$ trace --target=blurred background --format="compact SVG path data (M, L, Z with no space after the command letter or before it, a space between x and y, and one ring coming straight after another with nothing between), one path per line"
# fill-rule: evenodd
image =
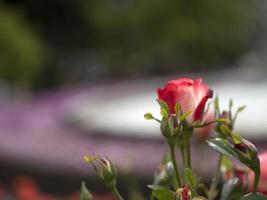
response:
M203 77L219 97L223 108L227 108L228 100L233 97L235 109L240 105L248 105L247 109L241 114L236 127L244 136L256 143L261 151L267 148L266 141L267 119L265 115L267 96L267 71L266 66L267 38L267 2L263 0L254 1L246 0L205 0L201 1L167 0L163 2L159 0L45 0L0 0L0 170L0 199L38 200L43 199L76 199L81 180L85 180L96 195L108 193L95 177L93 171L81 160L84 155L96 152L108 154L120 169L119 186L128 199L142 199L136 196L140 190L145 194L149 191L144 185L151 183L153 174L166 149L157 124L143 120L143 114L149 112L159 116L156 100L156 89L163 86L167 80L187 75L192 78ZM202 140L195 140L195 162L210 154L216 159L216 153L210 153ZM196 170L205 177L213 165L209 163L198 164ZM103 196L99 199L111 199Z

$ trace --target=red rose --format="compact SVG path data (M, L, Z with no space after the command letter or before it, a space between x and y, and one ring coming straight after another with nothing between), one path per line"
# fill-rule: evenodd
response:
M264 152L259 155L259 157L261 170L261 174L257 191L264 193L266 196L267 194L267 151ZM254 173L251 171L249 174L249 180L250 190L252 190L254 177Z
M163 89L158 89L157 91L159 99L167 103L167 104L172 115L175 113L175 107L176 103L180 104L182 112L192 111L192 114L187 119L191 122L202 120L205 107L207 100L212 97L212 91L207 85L202 82L202 79L198 79L194 80L187 78L180 78L178 79L169 81Z

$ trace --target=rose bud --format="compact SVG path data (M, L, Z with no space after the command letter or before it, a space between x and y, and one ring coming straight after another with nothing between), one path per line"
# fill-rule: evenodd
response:
M188 187L189 186L183 186L182 188L178 188L176 192L176 195L182 199L180 200L190 200L190 191Z
M112 163L110 159L108 157L104 158L101 157L97 155L93 156L85 156L84 159L86 162L92 164L96 172L99 177L106 185L113 184L115 183L116 177L116 171L115 167Z
M258 186L257 191L262 193L266 195L267 195L267 151L266 151L258 155L260 162L260 178ZM251 170L249 173L249 187L250 191L252 191L254 178L254 174Z
M254 144L247 140L243 138L242 139L241 143L236 143L234 144L234 148L239 150L240 151L245 154L248 154L250 158L255 159L257 156L257 149Z
M207 100L213 96L212 90L208 86L202 82L202 79L198 79L194 80L187 78L181 78L169 81L163 89L158 89L157 91L158 95L158 99L165 102L168 106L170 114L175 114L175 107L178 102L183 113L190 111L192 112L187 118L189 123L197 121L201 121L203 117L205 107Z

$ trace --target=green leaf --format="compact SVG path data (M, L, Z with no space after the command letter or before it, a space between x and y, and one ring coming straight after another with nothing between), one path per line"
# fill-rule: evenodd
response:
M82 182L81 187L80 196L79 200L93 200L93 197L90 192L87 188L85 182Z
M148 112L149 113L145 113L144 116L145 119L148 120L154 119L153 115L152 114Z
M167 112L166 108L161 108L161 115L164 117L168 117L169 115L168 110Z
M232 133L232 132L229 128L229 127L225 125L221 125L220 127L221 131L232 139L235 144L240 144L242 141L242 137L240 135Z
M227 135L227 136L232 137L232 131L227 127L229 126L223 125L220 126L221 131Z
M229 144L227 140L220 138L215 138L217 139L208 140L207 142L209 145L210 146L220 153L231 157L237 157L236 153L233 147Z
M231 179L229 181L225 182L222 188L221 197L220 195L220 200L229 200L233 193L234 193L235 189L238 185L239 181L238 182L238 178L235 178Z
M255 172L257 170L258 170L259 165L256 161L255 159L251 159L238 150L231 146L227 140L225 139L219 138L215 138L217 139L208 140L207 142L209 145L210 146L220 153L226 155L230 157L234 157Z
M173 200L174 198L174 192L170 191L169 189L156 185L148 185L149 188L152 189L152 195L156 198L158 199L156 200Z
M198 179L196 175L194 174L193 173L191 169L187 167L185 171L186 171L186 181L189 186L196 187L198 183Z
M186 119L192 112L193 111L188 111L184 113L183 113L181 117L180 118L181 123L182 122L186 120Z
M267 200L267 196L264 195L260 193L250 193L246 195L241 198L241 200Z

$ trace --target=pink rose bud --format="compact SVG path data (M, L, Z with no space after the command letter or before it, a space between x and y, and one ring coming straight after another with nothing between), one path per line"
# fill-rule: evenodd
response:
M203 117L205 107L207 100L213 96L213 92L207 85L202 82L202 79L198 79L194 80L187 78L181 78L169 81L163 89L158 89L157 91L159 99L167 103L171 114L175 114L175 106L178 102L180 105L183 113L190 111L192 112L188 117L189 122L201 121Z
M257 155L257 149L255 145L249 141L243 138L241 143L235 144L234 143L234 148L235 148L244 153L250 153L250 156L256 157Z
M190 191L188 187L189 186L183 186L182 188L178 188L176 192L176 195L181 198L178 199L185 200L190 200Z
M107 184L114 183L114 182L116 178L116 169L112 162L111 161L107 156L104 158L103 158L98 155L90 156L89 154L88 156L84 156L84 161L92 165L100 179L101 179Z

